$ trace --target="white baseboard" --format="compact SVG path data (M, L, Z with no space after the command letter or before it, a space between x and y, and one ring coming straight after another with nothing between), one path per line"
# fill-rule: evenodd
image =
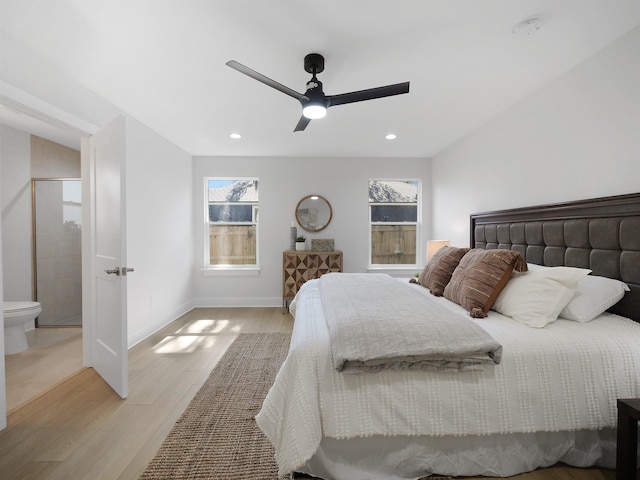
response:
M128 349L132 348L166 326L194 308L194 301L189 301L181 305L166 313L166 315L138 330L128 336Z

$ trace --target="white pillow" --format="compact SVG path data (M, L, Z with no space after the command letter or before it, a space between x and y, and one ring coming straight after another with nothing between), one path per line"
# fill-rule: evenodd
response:
M563 318L580 322L589 322L609 308L614 305L624 296L625 292L630 290L628 286L623 282L605 277L589 275L580 280L578 283L576 291L569 302L560 313L559 316Z
M542 267L533 269L525 273L514 273L497 298L492 308L502 314L533 327L540 328L556 320L561 311L573 297L578 281L589 274L591 270L568 267Z

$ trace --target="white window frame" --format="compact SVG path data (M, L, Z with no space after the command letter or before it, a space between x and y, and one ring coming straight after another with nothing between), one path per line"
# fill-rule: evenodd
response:
M396 273L402 275L408 272L413 273L420 269L421 255L420 256L421 234L422 204L422 182L420 178L399 178L377 177L367 179L367 198L368 220L368 272L384 272L392 274ZM368 199L369 189L369 184L374 181L417 182L417 197L416 222L372 222L371 213L371 204ZM415 242L416 247L415 256L416 262L412 264L376 264L372 263L372 225L401 225L406 226L411 225L415 225L416 231L416 237ZM388 205L397 205L390 202Z
M232 177L208 176L210 177L204 177L203 188L203 203L204 209L203 213L204 235L204 266L203 271L204 275L258 275L260 271L259 234L259 217L258 219L260 200L256 205L252 205L252 222L209 222L209 199L208 184L210 180L223 181L237 180L256 181L260 184L258 177L246 177L242 176ZM212 265L210 255L210 224L221 225L255 225L256 239L256 264L228 264Z

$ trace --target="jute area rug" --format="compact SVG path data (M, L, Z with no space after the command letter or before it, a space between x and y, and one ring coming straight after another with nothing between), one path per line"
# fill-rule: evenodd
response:
M170 432L154 458L140 478L145 480L152 479L202 479L231 480L247 479L265 480L278 478L273 446L260 430L254 419L262 404L288 351L291 334L281 333L241 333L224 354L208 378Z

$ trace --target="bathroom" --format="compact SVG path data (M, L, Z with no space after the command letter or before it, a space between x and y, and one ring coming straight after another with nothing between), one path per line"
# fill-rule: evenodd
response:
M26 344L16 343L12 332L7 336L9 310L5 308L5 354L7 409L9 413L82 369L82 354L80 200L80 168L79 135L73 140L68 139L52 141L30 133L34 131L30 127L8 126L3 121L0 125L0 158L3 297L5 302L26 302L37 300L38 304L11 304L22 308L39 305L37 320L29 319L24 322ZM44 136L49 134L36 132Z

